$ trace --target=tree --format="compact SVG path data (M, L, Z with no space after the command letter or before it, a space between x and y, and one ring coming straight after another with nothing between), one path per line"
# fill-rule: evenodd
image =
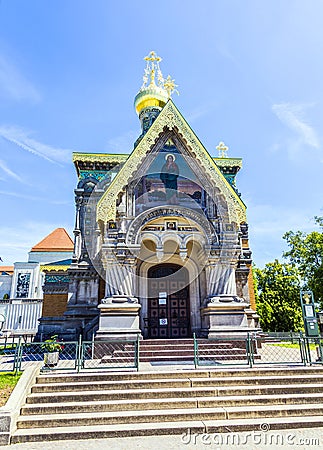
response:
M302 314L299 295L300 291L299 272L295 266L274 260L276 261L266 264L265 269L254 269L257 286L257 311L260 317L260 325L264 331L298 331L303 329L303 325Z
M323 217L315 217L315 221L320 226L320 231L314 231L310 233L306 233L299 231L294 232L290 231L283 236L290 248L290 250L284 253L283 257L288 258L289 262L296 265L305 285L304 287L313 291L314 297L316 302L321 303L321 307L323 307Z

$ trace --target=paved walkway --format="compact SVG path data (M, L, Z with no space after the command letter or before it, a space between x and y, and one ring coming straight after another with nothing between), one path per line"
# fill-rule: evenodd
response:
M210 449L215 450L270 450L310 450L323 449L323 428L315 428L313 429L302 429L278 431L256 432L233 433L223 434L215 434L195 436L161 436L126 438L118 438L68 441L58 441L20 444L16 444L9 446L0 446L0 449L15 450L130 450L151 450L155 449L162 450L169 450L173 449L186 450L206 450Z

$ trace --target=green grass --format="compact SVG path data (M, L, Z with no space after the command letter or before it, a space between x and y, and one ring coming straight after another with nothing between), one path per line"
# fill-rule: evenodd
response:
M9 344L7 345L0 345L0 355L5 354L15 354L16 344Z
M3 372L5 373L0 373L0 406L6 405L5 404L10 396L10 395L17 383L21 375L21 372L16 375L13 373L7 372Z
M299 343L293 343L284 342L280 343L271 343L268 345L277 346L278 346L286 348L292 348L299 349ZM310 346L310 350L315 350L316 346L315 344L311 343L308 345Z

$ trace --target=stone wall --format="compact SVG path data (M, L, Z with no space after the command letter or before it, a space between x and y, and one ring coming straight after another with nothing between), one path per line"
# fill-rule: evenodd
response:
M53 317L62 316L66 310L68 296L66 292L62 294L44 294L43 307L43 312L42 317Z

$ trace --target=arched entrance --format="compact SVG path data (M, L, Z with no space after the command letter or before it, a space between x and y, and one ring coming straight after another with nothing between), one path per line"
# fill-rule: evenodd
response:
M148 327L148 338L186 338L191 336L190 317L189 278L188 269L176 264L169 264L168 263L155 265L148 270L148 318L146 326Z

